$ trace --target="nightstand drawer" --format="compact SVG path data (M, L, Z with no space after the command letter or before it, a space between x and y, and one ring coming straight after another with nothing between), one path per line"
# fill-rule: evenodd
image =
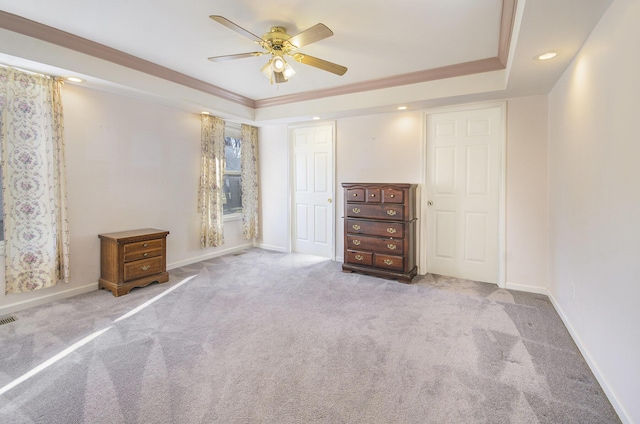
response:
M164 271L163 257L156 257L154 258L131 262L124 264L124 281L132 280L154 274Z
M128 243L123 246L124 254L124 262L128 262L152 257L161 256L163 252L163 246L164 240L162 239L132 243Z

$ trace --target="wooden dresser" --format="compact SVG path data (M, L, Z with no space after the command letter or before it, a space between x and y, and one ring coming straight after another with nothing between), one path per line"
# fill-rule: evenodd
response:
M105 234L98 235L101 241L101 276L99 280L99 288L111 290L115 297L128 293L132 288L145 286L153 282L163 283L169 281L169 276L166 270L166 237L170 232L156 229L149 228L143 229Z
M381 184L343 183L345 212L344 221L344 262L341 269L346 272L357 272L406 282L410 282L417 274L416 257L416 184Z

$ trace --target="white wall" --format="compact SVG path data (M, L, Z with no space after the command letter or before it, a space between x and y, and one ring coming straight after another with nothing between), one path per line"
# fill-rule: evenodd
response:
M547 164L548 96L531 96L511 99L507 100L506 201L506 276L507 288L546 293L548 282L548 173Z
M573 62L550 94L549 168L550 182L550 291L564 319L621 416L629 422L640 422L640 289L640 145L637 127L640 108L640 55L637 50L640 45L640 0L616 0L610 6Z
M546 292L548 267L547 210L547 96L533 96L507 100L507 109L507 281L511 287L541 292ZM424 132L422 110L339 119L336 123L336 216L336 259L343 260L343 199L341 182L379 182L420 183L422 179ZM263 193L264 245L276 246L287 251L289 222L287 168L287 136L286 125L262 128L260 143L261 153L261 181Z
M285 252L290 251L289 221L289 179L288 134L287 127L283 125L259 128L259 142L260 208L260 236L256 243L260 247L267 249Z
M0 313L6 313L46 301L96 289L100 271L100 252L98 234L140 228L152 227L171 231L167 241L167 260L169 268L188 263L245 245L242 234L240 221L227 222L225 228L225 243L222 247L200 250L199 245L199 216L196 211L199 176L200 136L200 116L172 108L117 95L67 84L62 91L65 119L65 134L68 188L68 207L70 231L70 283L31 292L6 295L0 293Z

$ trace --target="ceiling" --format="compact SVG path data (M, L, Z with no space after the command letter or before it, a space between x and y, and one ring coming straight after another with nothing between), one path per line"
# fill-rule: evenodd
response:
M315 115L328 118L394 110L400 104L412 109L455 103L548 93L612 0L503 0L457 0L399 0L391 4L386 0L352 0L313 2L301 0L235 0L138 0L134 1L42 0L0 0L0 63L55 75L79 75L91 86L197 111L208 110L223 117L258 123L305 121ZM274 26L284 26L292 36L320 22L335 32L333 36L301 48L301 52L348 67L346 75L340 76L289 60L296 73L287 83L271 85L259 70L269 58L265 56L213 63L207 57L260 50L252 41L208 18L215 13L260 36ZM544 62L533 59L535 55L551 50L558 52L556 59Z

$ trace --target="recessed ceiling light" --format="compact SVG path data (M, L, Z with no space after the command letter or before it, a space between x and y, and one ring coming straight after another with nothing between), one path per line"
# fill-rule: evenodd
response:
M318 116L316 116L311 119L315 120L319 120L322 119Z
M407 106L400 106L396 109L401 110L406 110L407 108Z
M84 80L80 78L76 77L66 77L66 80L71 82L80 83L84 82Z
M535 57L535 59L540 60L546 60L551 59L557 56L557 53L555 52L546 52Z
M210 112L206 111L201 111L200 113L203 115L210 115Z

